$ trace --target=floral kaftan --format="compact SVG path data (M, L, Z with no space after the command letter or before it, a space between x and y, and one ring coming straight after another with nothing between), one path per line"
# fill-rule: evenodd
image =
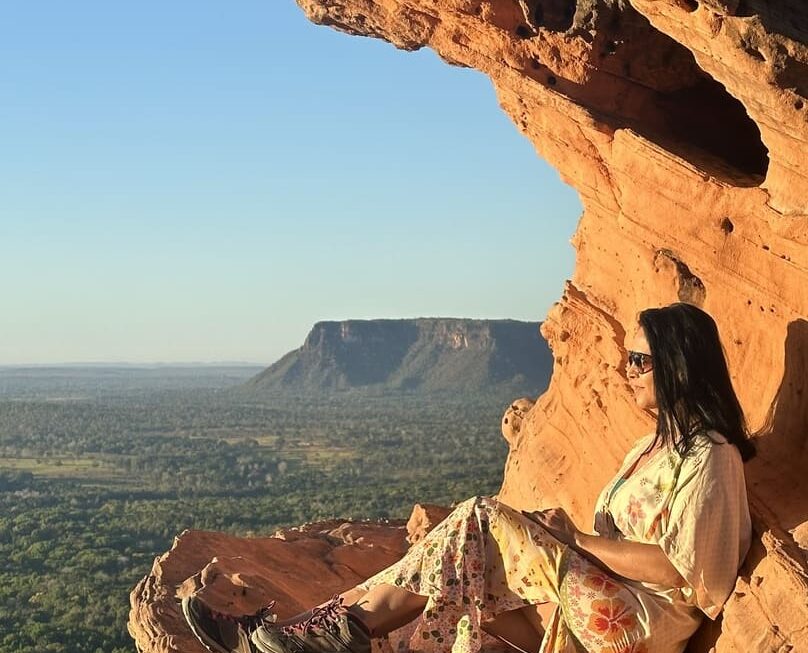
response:
M424 612L415 622L373 643L375 652L407 651L477 653L483 641L482 623L500 613L533 604L552 602L557 604L538 653L680 653L700 623L702 613L714 619L734 586L738 569L749 547L751 531L742 463L737 449L717 433L701 436L684 458L663 447L639 466L637 460L653 441L653 435L641 439L628 454L615 478L604 488L596 504L594 530L604 537L658 544L688 585L682 588L671 588L621 578L606 572L552 536L539 525L494 499L475 497L461 504L400 560L359 586L365 589L383 583L399 586L429 598Z

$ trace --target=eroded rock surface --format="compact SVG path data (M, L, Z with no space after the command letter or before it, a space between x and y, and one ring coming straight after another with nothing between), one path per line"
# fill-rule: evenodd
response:
M808 47L808 5L799 0L419 0L297 0L311 20L353 34L380 37L407 51L429 46L450 64L477 68L492 78L501 106L537 150L578 191L585 208L572 242L578 252L575 273L541 329L556 357L550 389L535 403L514 407L506 436L511 447L500 497L517 508L565 505L582 525L587 524L597 494L637 436L652 429L650 418L635 407L626 385L622 344L640 309L679 300L701 305L717 319L739 397L758 436L759 455L746 468L757 539L720 624L705 628L691 648L701 651L808 651L808 346ZM144 607L156 591L148 578L139 588ZM188 551L189 559L204 565L198 554ZM212 539L205 555L219 552ZM142 617L133 611L133 631Z
M416 504L410 517L407 523L407 540L410 544L414 544L418 542L450 513L451 509L443 506L438 506L430 504Z
M186 626L178 601L185 596L197 593L222 612L238 615L252 613L275 599L279 618L283 619L303 611L360 582L399 559L408 548L404 523L350 523L334 521L317 523L277 533L274 537L240 538L216 532L187 531L177 537L170 551L156 559L149 575L140 582L131 593L129 629L139 651L154 653L208 653Z

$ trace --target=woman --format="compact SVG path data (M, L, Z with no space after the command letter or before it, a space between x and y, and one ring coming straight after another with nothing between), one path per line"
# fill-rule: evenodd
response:
M237 619L216 613L194 596L184 600L183 609L192 631L215 653L369 652L372 637L383 651L392 648L385 635L394 631L400 649L434 652L476 653L486 631L524 651L610 653L680 653L705 614L714 620L732 590L751 535L742 461L754 455L740 406L732 387L716 325L706 313L691 305L681 303L641 312L638 331L629 344L626 372L638 406L656 414L656 431L635 443L613 480L605 487L597 500L593 535L579 531L561 508L520 513L490 498L473 498L463 503L398 562L357 587L283 624L270 622L266 611ZM519 610L526 606L550 602L557 606L542 636Z

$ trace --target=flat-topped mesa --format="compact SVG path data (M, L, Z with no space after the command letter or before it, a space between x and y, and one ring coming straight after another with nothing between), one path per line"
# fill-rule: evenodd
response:
M808 650L808 572L808 486L803 470L808 462L808 387L808 168L805 164L808 133L808 5L797 0L768 3L756 0L400 0L297 0L311 20L354 34L380 37L403 49L433 48L448 63L477 68L491 77L503 109L541 154L580 195L585 210L572 241L578 254L574 276L541 328L556 357L550 388L521 420L519 432L512 434L501 498L519 507L561 503L571 509L581 525L587 524L596 495L636 436L653 428L649 418L634 406L623 373L622 341L642 308L682 300L704 307L718 322L736 388L752 428L758 431L759 456L746 469L758 539L724 617L718 650Z
M546 388L552 367L552 356L546 344L538 336L539 324L512 320L492 320L449 318L419 318L415 319L390 319L327 321L316 323L300 348L292 351L243 386L244 391L267 395L277 393L314 394L320 397L326 392L403 393L468 395L483 393L506 400L514 394L536 394Z

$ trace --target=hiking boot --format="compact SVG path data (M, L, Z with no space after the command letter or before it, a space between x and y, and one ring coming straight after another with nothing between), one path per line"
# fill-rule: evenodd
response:
M188 624L194 634L206 648L214 653L254 653L254 648L250 645L249 634L258 628L272 623L274 616L270 613L273 603L253 614L239 617L216 611L211 608L201 599L195 596L191 596L182 599L182 610Z
M262 653L370 653L371 633L360 619L343 606L341 597L336 596L327 603L314 609L305 620L282 626L267 624L259 627L252 632L250 639L255 648Z

